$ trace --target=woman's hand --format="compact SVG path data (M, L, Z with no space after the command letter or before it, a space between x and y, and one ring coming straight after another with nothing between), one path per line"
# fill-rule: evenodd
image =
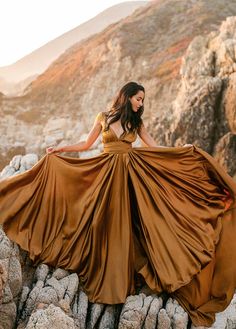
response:
M54 153L58 153L61 151L55 147L49 147L47 148L46 149L46 153L49 154Z
M183 147L192 146L192 144L184 144Z

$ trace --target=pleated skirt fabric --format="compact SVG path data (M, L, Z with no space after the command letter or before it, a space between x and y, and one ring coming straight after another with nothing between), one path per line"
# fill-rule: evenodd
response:
M180 147L141 147L133 148L127 143L119 141L105 144L103 153L93 157L80 159L51 154L47 154L29 170L16 176L8 178L0 182L0 222L9 238L19 244L23 250L27 250L35 265L42 262L54 266L77 272L81 283L91 302L110 304L124 303L128 295L135 293L135 273L141 274L149 287L156 293L167 292L176 299L188 313L195 325L210 326L214 321L216 312L224 310L232 299L236 286L236 183L211 156L196 146Z

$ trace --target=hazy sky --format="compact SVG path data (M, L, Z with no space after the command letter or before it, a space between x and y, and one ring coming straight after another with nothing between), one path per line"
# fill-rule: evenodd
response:
M4 66L12 64L18 60L51 40L76 27L82 23L88 20L107 8L125 1L119 0L2 0L0 6L0 66Z

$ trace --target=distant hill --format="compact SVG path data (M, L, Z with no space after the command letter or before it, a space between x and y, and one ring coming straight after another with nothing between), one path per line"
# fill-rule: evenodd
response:
M37 74L30 76L18 82L14 82L14 83L6 81L5 79L1 78L0 79L0 90L4 92L7 96L14 96L22 94L23 90L34 80L37 78L38 74Z
M52 62L68 48L81 40L86 38L101 31L109 25L133 13L138 8L145 5L149 1L128 1L113 6L107 9L93 18L53 40L11 65L3 67L0 67L0 86L0 90L6 94L12 93L15 91L19 92L19 85L15 87L14 84L22 81L22 86L26 87L23 81L27 79L30 83L36 75L43 73Z

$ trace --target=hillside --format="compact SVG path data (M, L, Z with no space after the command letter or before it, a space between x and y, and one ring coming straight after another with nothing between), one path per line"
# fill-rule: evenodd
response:
M30 83L35 76L44 72L52 62L58 58L63 52L71 46L80 41L103 30L105 28L111 24L120 20L125 17L129 16L131 14L138 8L145 5L148 1L126 1L108 8L93 18L51 41L27 55L13 64L5 67L0 67L0 90L6 94L20 93L23 89L20 89L19 82L22 82L22 87L27 86L23 81L30 78ZM7 81L1 83L2 79Z

